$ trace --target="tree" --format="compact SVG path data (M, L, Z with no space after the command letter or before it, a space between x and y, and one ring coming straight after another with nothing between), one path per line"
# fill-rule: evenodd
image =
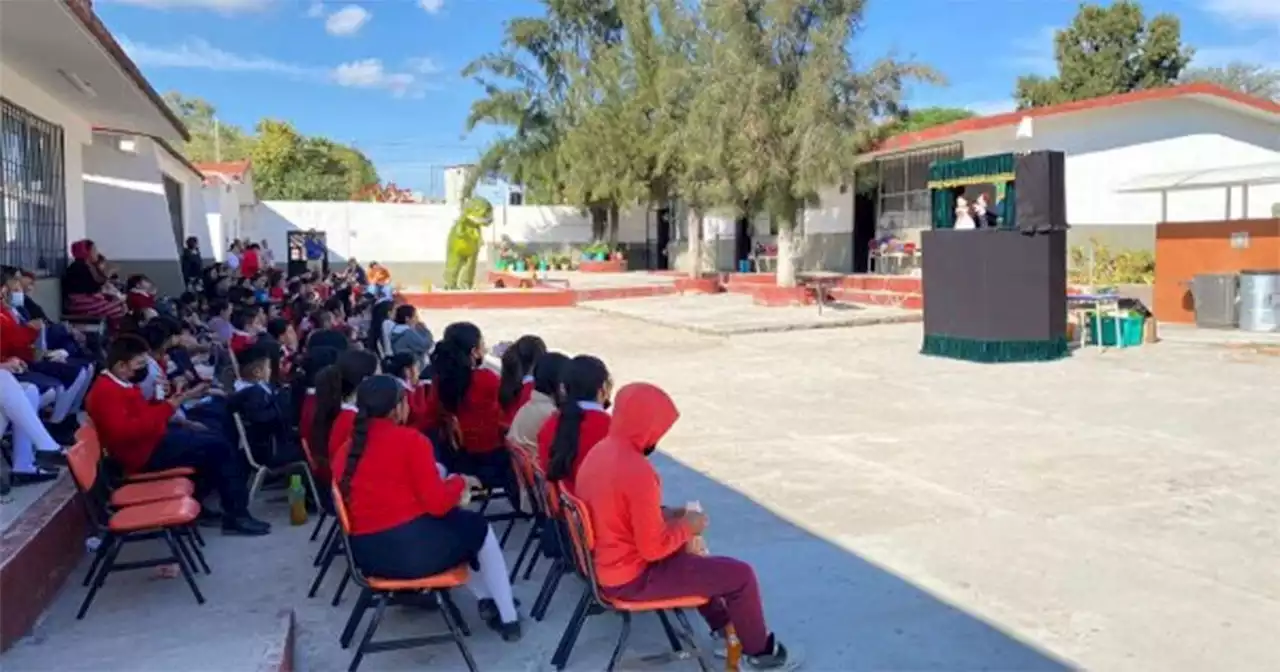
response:
M164 95L164 100L189 130L192 139L183 146L183 154L193 162L236 161L248 158L252 148L253 139L237 126L216 122L216 108L202 98L185 96L172 90Z
M730 190L746 204L760 204L778 225L777 283L783 287L796 285L796 231L805 205L815 200L819 189L836 184L853 174L858 156L887 132L883 119L899 116L903 82L913 78L936 78L930 69L885 58L860 71L854 68L850 48L862 18L864 0L726 0L701 4L706 29L702 39L715 41L711 49L716 67L703 74L711 79L702 86L701 101L694 102L703 116L723 110L715 126L730 129L709 160L726 168Z
M256 126L257 137L251 153L258 196L264 200L298 200L327 201L352 199L367 184L353 190L352 185L364 177L352 171L351 164L353 150L323 138L302 136L287 122L265 119Z
M893 123L890 132L895 133L901 133L914 132L971 118L978 116L974 111L963 108L939 107L924 107L922 108L909 110L903 118Z
M1071 25L1055 34L1055 58L1059 73L1050 77L1029 75L1018 78L1015 94L1019 109L1057 104L1165 86L1175 83L1192 58L1194 50L1181 44L1180 20L1175 15L1161 14L1146 22L1141 6L1133 0L1120 0L1108 6L1082 3Z
M1269 68L1263 65L1234 61L1224 66L1216 67L1193 68L1184 72L1181 78L1182 82L1207 82L1249 95L1280 102L1280 69Z

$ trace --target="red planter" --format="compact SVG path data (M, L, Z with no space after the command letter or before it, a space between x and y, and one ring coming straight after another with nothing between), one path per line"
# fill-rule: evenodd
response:
M677 292L682 293L688 293L711 294L719 293L721 289L719 278L714 276L694 278L685 276L678 278L674 281L674 285Z
M755 305L770 307L778 307L800 305L808 305L814 303L814 296L808 288L802 287L792 287L760 286L752 290L753 301Z
M596 260L584 260L580 262L578 270L582 272L593 273L618 273L625 272L627 264L626 259L611 259L602 261Z

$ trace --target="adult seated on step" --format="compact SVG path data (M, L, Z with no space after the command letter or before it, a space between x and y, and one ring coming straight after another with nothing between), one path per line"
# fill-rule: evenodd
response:
M550 482L559 484L571 493L575 492L576 477L582 463L591 450L608 434L612 418L608 411L613 387L610 374L602 361L592 356L580 355L570 360L561 373L563 394L557 410L549 416L538 433L537 443L539 463Z
M476 568L467 584L479 601L480 618L507 641L517 641L522 633L502 550L484 515L467 509L471 491L480 485L473 477L449 475L433 459L434 448L425 436L404 424L409 411L406 391L400 380L380 374L363 381L358 388L351 438L334 453L334 476L349 513L351 527L349 540L353 557L364 573L380 578L408 580L434 575L468 562Z
M531 397L534 385L534 372L539 359L548 352L545 343L540 337L533 335L523 335L502 352L499 395L499 402L504 411L508 425L512 422L516 413Z
M62 448L40 421L38 412L41 407L52 402L52 394L41 394L35 385L19 382L13 373L26 367L18 360L0 361L0 438L11 427L13 428L11 481L13 485L26 485L55 479L58 474L57 469L42 467L40 463L59 461Z
M457 322L448 326L430 356L432 383L432 406L437 418L434 426L438 460L451 471L476 476L488 488L504 488L514 509L519 510L519 495L504 438L508 423L498 397L500 382L498 374L483 366L486 348L481 331L473 323Z
M34 319L44 320L45 326L43 337L45 350L65 350L72 359L91 361L96 358L97 338L91 344L85 334L65 324L52 321L45 310L34 297L36 278L35 273L17 268L18 285L17 290L10 293L10 303L23 321Z
M175 416L177 410L184 402L201 398L208 390L207 385L199 385L168 397L165 401L148 401L136 384L147 376L147 358L150 348L140 337L127 334L117 338L109 348L106 368L96 379L86 399L86 410L96 429L104 449L126 474L188 467L196 469L197 500L201 500L215 488L221 501L223 533L261 535L269 532L269 525L252 517L248 511L247 479L241 457L223 433Z
M71 249L73 260L64 272L61 283L64 317L71 320L101 319L113 323L126 315L127 309L124 298L111 282L110 272L106 267L105 260L98 251L93 241L85 239L72 244Z
M42 349L41 345L45 332L45 322L41 319L26 320L21 312L13 307L12 291L20 291L20 281L16 269L0 269L0 361L18 360L24 363L20 371L10 371L19 381L34 384L42 395L52 390L55 395L54 409L49 419L54 435L64 438L73 434L76 428L73 411L77 410L92 377L92 362L71 358L66 351Z
M647 458L680 416L674 403L662 389L647 383L631 383L619 389L609 434L584 458L576 479L576 495L586 504L595 535L594 560L599 583L606 598L633 601L653 601L700 594L712 600L699 610L713 631L721 632L732 623L743 648L743 669L793 669L797 662L765 624L758 582L750 565L732 558L694 554L687 550L688 541L702 533L708 522L704 513L662 507L661 479Z

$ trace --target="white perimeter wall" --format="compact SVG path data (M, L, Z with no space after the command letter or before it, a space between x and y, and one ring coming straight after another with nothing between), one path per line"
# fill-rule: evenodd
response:
M1013 127L990 130L964 138L965 157L1038 149L1056 149L1066 152L1067 219L1071 225L1151 225L1160 220L1160 194L1118 194L1115 189L1135 178L1151 174L1236 166L1280 161L1280 124L1249 116L1196 99L1184 98L1119 106L1114 108L1036 119L1031 140L1015 140ZM1224 188L1169 193L1168 221L1220 220L1227 214ZM1271 203L1280 202L1280 184L1250 187L1248 214L1242 211L1241 188L1233 189L1231 217L1271 217Z

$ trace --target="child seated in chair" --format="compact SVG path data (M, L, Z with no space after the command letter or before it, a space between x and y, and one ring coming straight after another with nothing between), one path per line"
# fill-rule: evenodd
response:
M258 336L258 317L261 313L261 309L253 308L238 308L232 313L231 322L233 333L229 342L230 349L238 355L257 342Z
M517 412L531 397L534 385L534 373L537 363L547 352L546 345L540 337L533 335L523 335L501 353L501 365L499 401L507 417L509 425Z
M445 475L432 458L433 448L427 437L403 424L409 409L403 384L387 375L375 375L360 383L355 400L354 422L351 437L334 454L334 476L350 517L351 554L362 571L377 578L409 580L436 575L468 562L474 570L467 584L478 600L481 619L510 643L521 639L521 627L501 547L484 515L465 509L478 482L465 476Z
M799 662L766 626L757 579L751 566L737 559L691 553L686 549L690 540L702 534L708 523L704 513L662 507L661 479L648 458L680 416L672 400L662 389L647 383L631 383L619 390L609 434L583 459L576 478L576 494L585 504L595 536L593 555L598 580L605 598L633 601L651 601L693 596L709 597L711 601L699 611L713 631L721 632L732 623L743 649L744 670L793 670Z
M294 438L287 420L287 412L279 391L271 382L271 354L268 348L260 344L248 348L240 357L240 379L234 383L234 392L230 398L228 406L230 411L239 415L245 431L244 437L255 460L260 466L275 467L305 460L299 442Z
M406 392L406 401L409 411L405 424L425 433L431 428L430 422L434 414L431 404L430 391L430 381L421 381L418 362L414 356L406 353L400 353L384 358L381 370L386 374L400 380Z
M155 310L157 302L155 288L146 275L136 274L129 277L126 282L126 305L130 313L142 313L148 310Z
M612 390L612 378L602 360L588 355L580 355L569 360L562 373L563 396L557 410L549 416L537 435L538 459L549 481L563 486L571 493L575 492L575 479L582 462L592 449L608 434L612 418L608 412Z

